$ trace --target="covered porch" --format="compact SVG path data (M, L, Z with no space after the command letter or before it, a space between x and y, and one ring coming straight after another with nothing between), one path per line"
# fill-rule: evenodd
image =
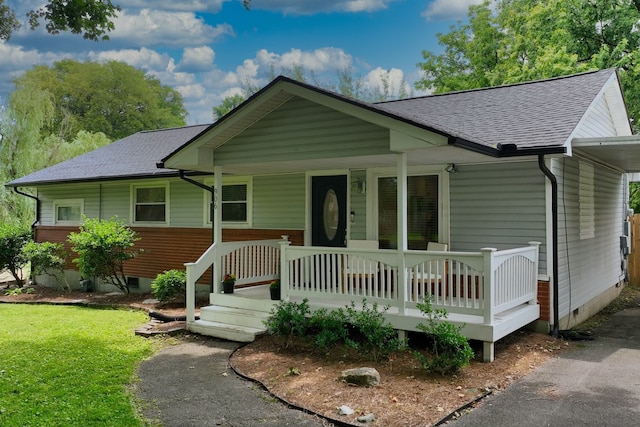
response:
M529 246L499 251L493 248L484 248L477 252L430 251L294 246L283 235L283 240L215 243L194 263L186 263L187 281L187 329L203 334L241 341L251 341L265 329L263 322L277 301L270 301L267 281L281 279L282 300L299 301L307 298L312 309L344 307L353 301L357 305L363 301L389 307L385 317L399 331L417 331L416 326L425 319L416 305L427 297L431 298L434 308L445 308L449 314L448 321L463 326L462 333L470 339L483 341L483 360L492 361L494 357L494 342L537 319L540 312L536 299L538 267L538 242L530 242ZM210 295L210 306L200 308L200 319L195 318L195 284L208 268L213 268L213 290ZM220 283L223 275L231 272L237 276L237 288L233 294L223 294Z

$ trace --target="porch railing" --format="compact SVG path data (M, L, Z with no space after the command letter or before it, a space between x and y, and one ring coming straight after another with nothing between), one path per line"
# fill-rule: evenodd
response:
M407 309L415 308L429 294L435 308L445 308L448 312L481 316L484 324L493 324L494 315L524 303L535 303L537 286L538 256L538 242L529 242L531 246L501 251L489 247L477 252L406 251L400 257L395 250L377 250L288 246L282 248L282 296L306 297L313 301L330 300L348 303L358 297L396 307L401 314Z
M225 274L234 274L236 278L236 285L264 282L278 278L280 274L280 244L287 239L283 235L283 241L277 240L262 240L214 243L200 257L195 263L185 263L186 271L186 313L187 321L195 321L195 284L209 268L213 268L212 274L213 280L213 293L220 293L220 284Z

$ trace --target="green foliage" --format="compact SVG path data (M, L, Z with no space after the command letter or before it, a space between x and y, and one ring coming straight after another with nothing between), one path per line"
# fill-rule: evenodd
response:
M431 299L427 299L423 302L417 304L418 309L427 317L427 324L421 323L417 325L417 328L428 335L431 339L432 343L431 348L431 357L427 357L421 353L414 352L415 357L419 360L425 370L444 375L453 374L468 365L474 354L467 340L460 332L462 328L446 321L447 313L445 309L432 309Z
M31 239L31 233L28 228L12 223L0 223L0 271L7 269L13 275L19 288L23 286L22 268L29 262L22 250L23 246Z
M468 21L452 27L449 33L437 35L440 44L443 48L442 53L423 52L424 62L419 63L424 77L415 84L418 89L431 90L437 93L491 86L559 76L589 70L615 67L620 70L620 76L630 116L636 124L640 123L640 69L636 66L640 61L640 34L637 30L637 24L640 20L640 2L607 0L550 0L542 2L534 0L499 0L469 7Z
M15 296L23 294L32 294L36 291L33 288L29 287L16 287L18 288L13 288L5 290L4 295L9 296Z
M629 207L634 210L634 213L640 213L640 183L635 183L635 182L630 184L630 194Z
M161 301L166 301L178 296L185 297L186 287L186 273L176 269L165 271L156 277L151 284L151 289L155 298Z
M213 117L215 121L219 119L242 103L245 99L245 96L238 94L236 94L231 96L225 97L220 105L213 107Z
M2 363L0 370L0 425L7 426L123 427L148 426L138 415L134 407L130 387L135 380L135 372L141 362L151 356L159 342L134 335L132 331L148 319L145 313L133 310L98 310L80 307L11 304L3 307L0 319L0 359Z
M282 301L272 308L269 318L264 322L270 334L282 336L286 338L286 347L294 336L305 336L310 326L310 318L309 320L310 310L306 297L301 303L286 301Z
M110 39L106 33L114 29L113 20L117 17L117 12L121 10L119 6L115 5L109 0L77 1L51 0L37 9L31 10L27 13L31 29L36 29L44 20L46 30L51 34L57 34L62 31L68 31L74 34L82 34L85 39L97 41ZM3 5L3 1L0 1L0 40L9 40L13 33L21 28L21 23L15 16L15 12L11 7Z
M44 274L54 276L59 284L68 290L72 289L69 284L64 275L64 269L68 255L62 243L44 242L39 243L32 241L28 241L22 249L25 256L31 263L31 275L33 283L36 284L35 276Z
M184 125L186 114L181 94L168 86L162 85L160 81L147 75L141 70L119 61L97 62L81 62L68 59L55 62L53 66L37 65L15 80L15 89L14 93L36 89L47 93L55 108L52 122L42 130L45 136L54 135L68 139L82 130L94 133L102 132L110 139L120 139L142 130L150 130Z
M318 347L327 348L340 344L346 343L348 336L348 319L344 311L340 309L329 311L326 309L320 309L313 312L311 319L311 329L315 337L315 343Z
M79 255L72 261L77 264L82 278L94 278L109 282L124 292L129 293L129 290L124 272L124 263L129 260L135 258L139 252L133 248L135 243L138 239L136 233L115 217L108 220L93 219L84 217L79 232L70 233L68 240L72 246L72 250Z
M307 298L301 303L282 301L272 309L270 318L265 322L271 334L284 336L288 339L285 346L289 345L292 337L313 337L315 344L322 348L328 348L336 345L343 344L371 357L376 362L387 357L393 352L401 348L402 344L392 326L383 318L388 306L378 312L378 306L374 303L370 308L364 299L361 309L357 309L353 302L348 306L330 311L322 308L311 313Z
M399 340L397 332L391 324L384 319L384 314L389 309L388 305L379 312L377 303L373 303L370 308L367 304L365 299L363 300L361 309L356 309L354 301L346 309L346 314L348 323L353 329L349 337L346 341L347 345L355 349L361 353L371 355L375 362L385 359L391 354L401 348L404 344Z

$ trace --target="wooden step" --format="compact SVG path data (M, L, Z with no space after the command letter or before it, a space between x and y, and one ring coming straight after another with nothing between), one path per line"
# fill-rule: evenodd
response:
M259 329L265 329L264 321L266 321L269 316L269 314L263 311L259 311L248 309L213 305L200 308L200 319L215 322L225 323L234 325L251 327Z
M187 330L204 335L239 342L253 342L257 336L262 334L267 330L263 327L262 329L210 321L200 319L187 324Z

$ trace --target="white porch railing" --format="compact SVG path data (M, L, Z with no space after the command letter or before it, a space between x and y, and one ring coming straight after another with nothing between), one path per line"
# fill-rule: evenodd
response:
M213 267L213 293L220 293L220 284L225 274L234 274L236 278L236 285L263 282L279 278L280 274L280 244L284 241L276 240L257 240L249 241L213 243L195 263L185 263L186 271L186 319L191 322L195 320L195 284L209 268Z
M312 301L327 300L347 303L354 300L355 296L398 308L401 314L408 308L413 308L429 294L435 308L444 308L450 313L468 314L482 316L484 324L492 325L496 314L525 303L534 304L536 300L539 242L529 242L531 246L501 251L491 248L483 249L479 252L457 252L405 251L400 258L397 251L287 246L282 247L282 264L281 291L283 298L291 296L308 298Z

